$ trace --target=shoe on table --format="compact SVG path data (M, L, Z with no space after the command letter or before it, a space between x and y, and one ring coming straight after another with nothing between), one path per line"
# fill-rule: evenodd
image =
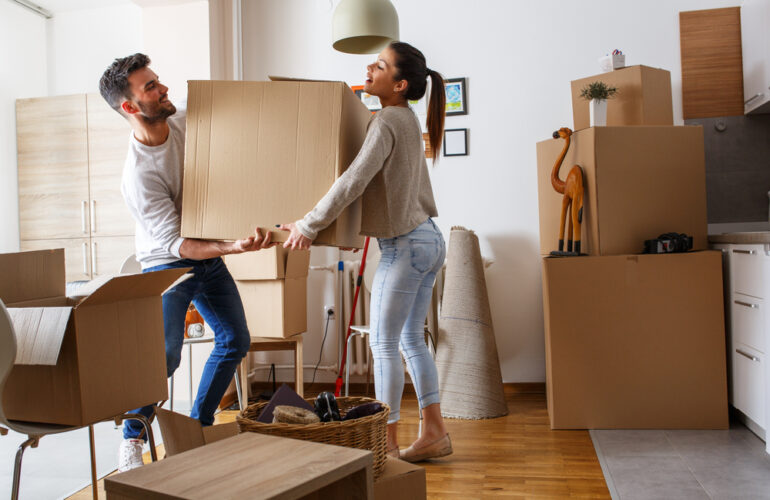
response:
M119 457L118 472L123 472L140 467L144 465L142 456L143 452L144 441L141 439L124 439L121 443L119 449Z
M417 448L413 445L405 449L400 451L400 459L412 463L434 458L444 457L453 453L453 451L449 434L445 435L423 447Z

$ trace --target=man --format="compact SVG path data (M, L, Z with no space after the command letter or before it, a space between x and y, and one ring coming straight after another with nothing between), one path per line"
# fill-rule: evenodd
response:
M191 300L215 334L215 346L204 367L191 415L205 425L212 425L216 408L232 378L237 366L248 351L250 340L241 299L232 278L220 257L224 255L258 250L270 246L270 234L263 239L257 228L255 235L233 242L208 241L180 237L186 105L178 108L168 100L167 88L160 83L157 75L148 67L150 60L146 55L138 53L115 61L104 73L100 81L100 92L109 105L128 120L133 130L122 178L121 190L128 208L136 222L136 257L145 272L181 267L192 267L192 276L163 295L163 307L167 372L170 377L179 365L183 343L186 312ZM119 456L119 472L142 466L142 450L145 437L138 421L126 421ZM155 409L153 405L136 410L149 418Z

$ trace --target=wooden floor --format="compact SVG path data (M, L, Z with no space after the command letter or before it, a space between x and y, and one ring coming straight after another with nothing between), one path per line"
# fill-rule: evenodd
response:
M542 385L505 385L509 416L485 420L446 420L454 448L454 455L424 464L426 469L428 498L456 498L469 499L495 497L534 498L610 498L588 431L554 431L550 429ZM405 394L399 435L401 447L407 447L417 435L419 418L415 394ZM81 500L92 498L90 486L70 498ZM233 420L236 412L222 412L217 419L222 422ZM104 499L103 480L99 484L99 497ZM306 389L306 394L318 393ZM160 445L159 456L164 456ZM150 461L148 452L144 461Z

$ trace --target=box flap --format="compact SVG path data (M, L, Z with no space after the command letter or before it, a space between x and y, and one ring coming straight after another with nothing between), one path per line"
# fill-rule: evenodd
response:
M184 415L166 410L162 408L157 408L156 413L161 432L166 453L170 456L239 434L237 422L203 427L198 420Z
M0 254L0 299L7 304L57 296L65 296L66 288L64 250L60 249Z
M81 307L137 298L153 296L159 296L173 283L191 268L176 268L140 274L130 275L114 276L81 301L77 307Z
M426 499L426 474L424 468L392 457L387 457L384 468L381 475L374 483L374 496L375 500L388 500L394 498L401 500Z
M62 342L71 313L72 307L29 307L27 308L9 308L8 310L16 333L17 345L15 364L24 365L56 365Z
M228 423L202 427L205 443L207 444L239 434L239 428L237 422L230 422Z
M290 77L269 75L268 78L272 81L278 81L301 82L319 82L340 83L346 83L338 80L311 79Z

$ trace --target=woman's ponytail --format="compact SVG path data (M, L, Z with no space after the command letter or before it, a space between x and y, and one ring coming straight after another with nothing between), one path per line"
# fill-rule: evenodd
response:
M429 139L431 150L431 156L434 163L437 161L443 137L445 116L446 97L444 87L444 80L441 74L428 68L427 73L431 80L431 88L428 105L427 126Z

